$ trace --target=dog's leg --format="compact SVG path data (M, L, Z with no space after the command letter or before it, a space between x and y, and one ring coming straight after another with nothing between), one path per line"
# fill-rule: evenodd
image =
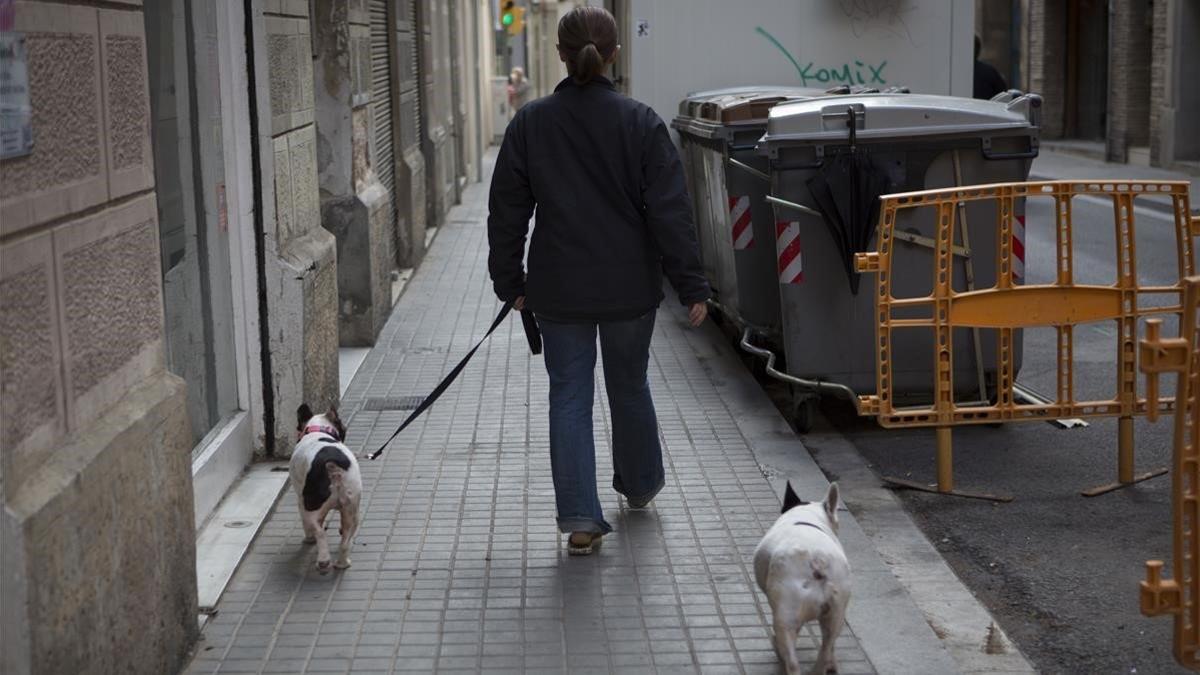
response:
M358 525L357 510L353 504L345 504L340 508L341 538L339 556L333 567L339 569L345 569L351 566L350 554Z
M303 498L298 493L297 498L297 503L302 523L304 534L304 544L313 544L316 540L313 524L310 520L309 513L305 509L303 503Z
M329 572L331 561L331 557L324 524L326 517L333 501L329 500L314 513L316 542L318 551L317 562L316 564L319 572L324 575Z
M775 646L778 656L784 664L787 675L800 675L800 666L795 649L796 642L801 624L793 620L780 617L777 613L773 622Z
M838 672L835 650L835 644L845 622L845 608L847 603L843 601L839 602L830 602L829 611L823 613L820 617L819 621L822 634L822 641L819 651L817 663L812 671L813 675L821 675Z

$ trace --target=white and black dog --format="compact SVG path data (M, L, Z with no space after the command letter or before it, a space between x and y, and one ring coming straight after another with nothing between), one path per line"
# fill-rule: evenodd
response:
M817 660L810 673L816 675L837 671L834 644L842 628L850 595L850 567L837 535L839 495L837 483L831 484L824 501L818 504L803 502L796 496L789 482L785 492L782 514L762 539L755 552L754 565L757 584L767 596L773 613L773 625L776 650L789 675L797 675L800 671L795 646L800 629L811 620L819 620L822 638Z
M344 444L345 428L333 407L323 415L314 415L307 404L302 404L297 411L299 440L290 460L290 479L297 496L305 536L304 543L316 543L318 548L317 569L323 575L330 569L330 553L324 527L325 518L331 510L339 510L341 542L338 559L332 566L342 570L351 566L350 554L358 524L362 479L357 460Z

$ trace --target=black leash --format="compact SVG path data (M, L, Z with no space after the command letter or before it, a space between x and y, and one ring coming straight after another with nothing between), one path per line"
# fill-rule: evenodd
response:
M409 416L376 451L366 456L370 460L376 459L391 441L395 439L401 432L430 407L449 387L460 374L476 352L501 324L513 308L512 302L506 302L485 334L463 358L435 388L413 411ZM531 352L535 355L540 354L542 350L541 338L534 315L528 310L520 310L522 321Z

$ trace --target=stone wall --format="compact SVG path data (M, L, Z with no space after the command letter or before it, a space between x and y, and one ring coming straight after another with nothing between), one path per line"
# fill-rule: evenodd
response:
M91 4L16 2L16 31L26 35L34 149L28 156L0 160L0 384L0 562L4 610L0 622L0 671L7 673L116 672L157 673L176 671L197 635L194 537L189 452L191 445L183 383L165 368L162 292L152 160L146 47L140 1L97 7Z
M1108 129L1106 147L1106 159L1113 162L1127 162L1129 147L1148 146L1150 138L1152 23L1152 9L1143 0L1116 0L1112 6L1113 11L1110 16L1109 81Z
M348 4L343 0L320 0L315 3L314 39L317 72L316 87L317 132L322 226L336 238L339 263L337 273L338 339L341 346L372 346L390 311L393 231L391 196L378 177L371 148L375 147L371 79L370 25L364 2Z
M1150 148L1151 164L1161 166L1167 153L1163 152L1165 144L1160 140L1164 137L1163 110L1170 107L1170 98L1167 91L1169 79L1172 69L1170 63L1172 55L1168 38L1168 23L1169 1L1155 2L1152 11L1151 68L1150 107L1149 120Z
M1065 130L1066 64L1066 4L1050 0L1029 0L1027 17L1028 33L1028 91L1039 93L1043 98L1042 137L1047 138L1061 138Z
M1178 161L1187 161L1190 165L1177 167L1189 171L1194 171L1195 164L1200 160L1200 127L1195 122L1200 113L1200 93L1194 83L1200 76L1200 48L1195 38L1200 32L1200 6L1189 0L1164 0L1153 4L1152 75L1150 124L1151 130L1151 160L1154 165L1176 168Z
M256 45L256 56L266 60L260 69L258 104L267 137L263 138L264 196L274 198L264 237L271 374L275 415L271 443L275 456L290 456L295 437L294 411L303 401L318 409L338 402L338 322L336 241L321 225L312 47L308 0L263 0L261 43Z

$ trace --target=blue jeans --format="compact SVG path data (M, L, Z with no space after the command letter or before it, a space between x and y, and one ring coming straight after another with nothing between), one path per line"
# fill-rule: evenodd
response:
M603 367L612 420L613 489L634 501L647 502L664 486L664 473L657 421L647 378L648 353L656 314L655 310L633 320L592 323L558 323L538 317L543 337L545 362L550 382L549 405L551 458L559 528L563 532L607 533L613 530L603 517L597 491L593 413L597 331L603 356Z

